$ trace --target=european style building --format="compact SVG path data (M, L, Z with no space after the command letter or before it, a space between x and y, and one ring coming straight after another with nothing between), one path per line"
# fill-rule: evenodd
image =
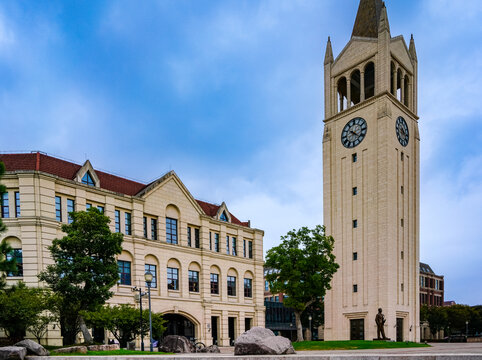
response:
M9 284L22 279L28 286L45 286L38 281L37 274L53 261L47 248L53 239L62 237L61 225L70 222L69 212L96 207L111 219L111 231L124 233L123 251L118 257L120 281L113 289L114 294L108 304L130 304L137 306L132 288L136 286L146 288L144 273L153 273L152 290L152 311L162 313L168 321L168 334L179 334L198 339L206 344L230 345L238 335L253 326L265 326L263 260L263 230L250 228L250 222L242 222L229 211L225 203L216 205L195 199L174 172L170 172L150 184L144 184L94 169L89 160L80 165L38 152L17 154L0 154L0 160L6 165L6 173L0 181L8 188L1 200L1 215L8 230L0 235L0 240L6 239L13 248L18 265L17 272L7 274ZM61 344L60 330L52 326L47 333L47 344ZM97 328L93 335L99 340L107 341L105 332Z
M385 5L382 0L361 0L350 40L338 56L334 59L330 39L327 44L324 64L325 112L323 144L323 186L324 222L328 234L335 238L334 252L340 267L325 298L325 340L370 339L377 337L376 315L381 307L386 318L385 331L387 337L401 341L420 341L419 306L419 193L420 165L417 102L417 58L413 36L408 45L402 36L392 37Z

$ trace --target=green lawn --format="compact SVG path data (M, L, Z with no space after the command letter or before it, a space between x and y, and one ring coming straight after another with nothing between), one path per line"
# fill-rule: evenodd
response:
M93 356L100 355L98 356L120 355L161 355L172 354L170 353L157 352L143 351L145 352L139 351L137 351L121 349L120 350L102 351L88 351L87 354L72 353L68 354L61 354L51 353L51 356Z
M408 342L398 342L376 341L367 341L360 340L356 341L314 341L294 342L293 345L295 350L345 350L368 349L400 348L417 347L429 347L429 345L420 343Z

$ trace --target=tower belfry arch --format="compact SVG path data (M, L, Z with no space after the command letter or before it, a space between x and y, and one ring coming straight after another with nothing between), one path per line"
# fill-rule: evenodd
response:
M418 63L413 35L408 46L402 36L391 37L386 5L380 0L361 0L350 40L338 56L334 59L330 37L326 48L324 66L325 112L323 146L323 180L324 222L327 232L335 238L334 252L340 267L325 298L325 340L372 339L377 336L376 316L380 307L386 319L384 330L388 338L419 341L419 311L418 274L419 252L419 140L417 108L417 69Z

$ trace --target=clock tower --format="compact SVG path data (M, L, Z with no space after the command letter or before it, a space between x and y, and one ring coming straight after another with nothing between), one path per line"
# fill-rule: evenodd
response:
M340 266L332 281L332 289L327 292L325 299L325 340L373 339L377 337L376 315L381 307L385 318L384 328L387 338L400 341L419 341L419 287L418 278L419 256L419 139L417 108L417 59L413 35L408 46L402 36L391 37L386 7L382 0L361 0L350 40L335 60L329 38L327 44L324 65L325 113L323 143L323 180L324 222L328 234L334 236L336 260Z

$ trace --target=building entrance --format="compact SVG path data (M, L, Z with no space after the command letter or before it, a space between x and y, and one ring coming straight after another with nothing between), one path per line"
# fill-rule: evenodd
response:
M235 338L235 334L236 318L234 317L228 317L228 333L230 341L230 346L233 346L234 344Z
M179 335L184 336L190 340L194 340L195 336L195 327L194 323L187 318L179 314L164 314L163 317L166 321L166 326L167 328L163 336L172 335Z
M350 340L365 340L364 333L364 319L351 319L350 322Z
M396 341L399 342L403 342L403 318L397 318L396 321Z
M212 316L211 319L211 330L212 334L213 342L214 345L218 345L218 317L214 316Z

